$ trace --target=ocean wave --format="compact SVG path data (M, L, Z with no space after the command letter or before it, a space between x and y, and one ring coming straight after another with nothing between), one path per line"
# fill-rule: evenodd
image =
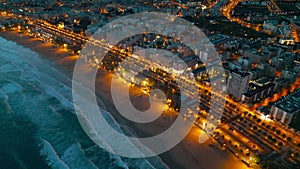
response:
M10 97L6 94L8 93L6 93L2 90L1 89L0 87L0 98L3 99L8 100L9 98Z
M31 118L39 127L39 136L45 139L41 139L42 148L41 153L49 161L49 165L54 168L64 169L71 168L98 168L102 168L101 162L96 164L94 161L104 161L105 157L92 157L97 160L91 160L85 157L85 153L86 149L82 148L80 144L70 140L76 140L75 136L71 134L73 132L65 122L63 115L60 111L67 110L74 113L74 108L72 99L71 78L49 61L46 60L36 53L23 47L19 46L12 42L0 38L0 76L8 79L1 82L0 78L0 98L5 100L10 110L14 109L18 113L23 113ZM149 160L145 159L128 159L106 152L109 157L110 161L117 165L107 165L112 169L116 167L127 169L128 168L168 168L159 157L150 158ZM105 118L112 127L117 131L122 132L122 127L106 109L105 104L98 97L98 102ZM16 98L18 93L25 95L24 99ZM16 105L10 105L8 101L12 102ZM20 107L21 104L25 107ZM67 132L63 130L68 129ZM14 80L9 80L10 78Z
M62 153L61 159L67 163L70 168L83 169L98 169L98 168L93 162L86 158L84 154L84 150L81 147L79 143L76 143L67 148L63 154Z
M40 140L42 141L41 144L42 148L41 151L41 155L45 156L49 166L52 168L59 169L70 169L66 163L65 165L65 162L61 160L52 146L49 142L43 139Z
M18 83L10 82L12 83L8 83L1 88L6 94L15 93L22 92L22 85L21 87Z

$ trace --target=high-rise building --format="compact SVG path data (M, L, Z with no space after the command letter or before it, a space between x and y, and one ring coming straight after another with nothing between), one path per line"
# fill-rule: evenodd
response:
M227 90L228 94L232 95L236 100L240 100L242 97L243 93L247 92L250 79L250 73L241 72L237 70L229 70L228 73L227 86Z
M281 122L282 124L289 125L297 113L300 113L300 91L299 89L297 90L291 94L285 97L281 100L272 106L270 114L274 119L275 120Z

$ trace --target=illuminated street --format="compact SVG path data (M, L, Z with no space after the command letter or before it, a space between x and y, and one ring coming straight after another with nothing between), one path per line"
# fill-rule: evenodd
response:
M42 151L53 149L44 160L50 168L71 168L72 163L78 169L83 164L96 168L142 168L136 164L140 162L155 168L194 168L209 169L213 168L236 169L251 168L258 169L277 168L298 169L300 162L300 131L299 127L300 111L300 73L299 38L300 13L299 2L292 0L288 2L273 0L258 2L250 2L242 0L194 1L172 1L133 2L119 2L115 5L108 2L101 4L94 2L54 2L51 7L39 4L1 2L0 15L0 36L8 40L15 41L27 38L26 42L19 42L13 45L37 43L32 49L36 48L41 55L47 55L47 50L52 49L51 55L55 55L50 64L61 66L63 70L50 67L48 71L61 72L67 71L66 75L56 75L65 82L61 83L54 81L56 74L48 78L44 75L39 75L39 68L48 70L47 66L34 66L35 61L17 59L13 62L7 59L4 54L8 53L15 57L23 54L13 54L13 47L0 45L3 59L0 66L0 106L5 105L3 114L12 111L22 114L22 107L12 105L18 101L11 100L19 90L27 94L27 88L23 87L23 80L36 90L32 96L55 105L44 106L60 118L74 118L77 122L70 122L76 127L70 135L74 134L73 147L79 147L78 157L68 157L73 153L70 145L65 149L64 133L58 129L52 129L60 136L51 136L54 140ZM76 63L80 58L88 67L80 67L82 77L91 74L96 70L95 90L93 94L97 94L97 101L112 119L109 124L131 136L154 136L170 129L177 119L193 124L187 136L173 148L152 159L139 159L144 161L132 161L117 155L111 159L112 153L108 151L92 155L97 149L95 143L90 143L98 133L84 134L76 118L60 113L69 110L76 116L77 105L69 105L69 98L72 94L69 79L73 75ZM116 44L108 42L119 36L119 34L97 38L97 30L109 23L124 16L145 11L150 11L168 13L190 22L207 36L211 43L203 45L203 51L195 51L184 43L185 37L174 38L158 33L146 32L126 38ZM151 117L153 121L142 123L130 119L120 112L130 105ZM141 56L138 52L149 49L164 50L175 55L177 59L157 55ZM15 162L20 169L24 160L24 168L31 168L16 150L4 158ZM113 25L110 29L124 31L142 21L137 18L130 20L129 25ZM101 166L97 156L102 153L109 157L107 165ZM213 54L205 48L211 45L216 49L216 58L210 58ZM42 133L37 136L46 146L48 141ZM55 92L56 96L34 96L44 92L48 95ZM88 141L78 138L81 134L92 138ZM18 72L4 73L8 69L19 68ZM115 104L114 93L119 97L124 99ZM216 129L210 124L209 118L216 120ZM98 58L99 52L107 52L104 58ZM200 138L204 134L209 139L202 143ZM170 34L179 30L171 30L167 27L165 31ZM150 18L149 23L154 23L160 18ZM86 160L75 165L76 158ZM47 82L36 80L32 75L46 80ZM11 78L20 75L21 82ZM42 115L28 119L41 120ZM19 96L20 102L25 103L25 97ZM61 122L50 119L56 125L61 125ZM34 54L24 52L24 58ZM56 85L63 89L58 90L50 85ZM198 41L198 36L187 40ZM189 107L182 108L182 103L187 103ZM25 107L24 112L35 109ZM20 122L16 121L12 126L18 126ZM29 70L35 70L34 74L29 74ZM256 33L263 36L254 38ZM92 49L86 53L85 47ZM47 131L47 127L38 132ZM197 103L188 102L195 99ZM80 115L79 120L86 118ZM184 29L186 25L177 28ZM178 130L179 135L184 131ZM255 32L250 38L251 32ZM183 67L181 63L189 67ZM225 25L227 30L223 30Z

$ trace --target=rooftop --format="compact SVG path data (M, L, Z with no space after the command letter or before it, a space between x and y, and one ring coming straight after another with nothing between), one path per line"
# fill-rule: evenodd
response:
M296 91L285 97L275 104L275 106L283 110L288 113L299 113L300 111L300 89L297 89Z
M270 88L271 87L275 86L275 84L273 83L268 83L263 85L263 86L250 82L249 85L249 89L247 93L245 93L243 94L247 97L251 97L258 93L263 92L261 91L266 90Z
M236 69L232 70L230 70L230 72L240 75L241 77L245 77L251 74L247 72L243 72Z

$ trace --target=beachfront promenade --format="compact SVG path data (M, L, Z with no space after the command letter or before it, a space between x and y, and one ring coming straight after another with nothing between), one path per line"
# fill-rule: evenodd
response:
M290 147L290 146L299 151L299 147L297 145L299 142L299 136L271 120L264 117L258 112L256 110L252 110L244 105L234 101L228 97L219 99L226 99L224 115L225 120L220 122L219 128L218 128L213 136L219 143L223 143L222 146L227 148L244 161L250 164L254 156L263 155L275 151L280 152L284 150L284 147ZM92 44L99 47L103 48L108 51L113 51L114 54L123 56L124 57L133 56L132 54L112 45L104 44L101 40L91 39L88 37L65 30L40 20L34 21L36 26L57 36L63 37L72 40L81 41L84 43ZM214 95L210 87L202 84L191 84L186 77L180 80L182 80L191 85L190 87L198 87L200 90L201 96L208 98L209 95ZM208 113L204 110L199 110L199 112L194 112L192 114L202 116L196 124L200 127L204 126L205 121L203 120ZM274 133L274 128L287 136L284 138ZM269 135L277 140L277 144L274 144L268 137ZM137 57L133 57L137 63L142 64L141 58ZM233 124L231 120L232 119L236 122ZM295 160L300 160L295 157ZM293 138L291 140L286 138ZM165 80L164 78L159 80ZM257 126L255 130L254 126ZM260 119L260 122L257 120ZM234 128L234 131L231 129Z

